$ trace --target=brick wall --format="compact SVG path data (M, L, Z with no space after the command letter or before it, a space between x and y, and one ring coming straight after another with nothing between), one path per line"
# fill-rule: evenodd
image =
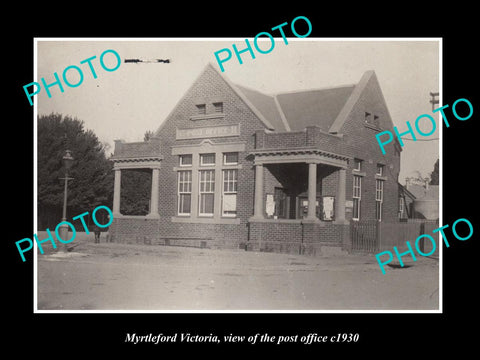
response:
M111 241L121 243L135 244L137 243L148 244L153 242L157 238L159 231L159 223L157 219L134 218L129 217L125 218L114 218L113 222L109 230L109 234Z
M301 224L297 222L248 222L253 213L255 181L255 172L249 152L259 148L277 147L282 148L320 145L322 150L362 159L364 176L362 186L361 214L363 219L375 219L375 175L377 162L385 164L384 221L397 219L398 205L398 188L397 179L400 161L391 144L387 145L387 155L382 155L375 137L377 131L365 126L364 116L365 110L379 117L381 129L391 130L391 122L376 79L372 78L342 128L343 138L325 133L315 126L309 127L304 131L288 133L265 133L265 126L214 69L210 65L198 78L157 131L155 140L162 156L159 183L159 219L127 218L113 220L111 231L114 241L162 243L162 239L188 237L210 239L208 247L242 247L248 241L249 247L269 251L295 252L316 253L326 244L348 249L348 226L333 223L313 224ZM172 146L199 144L203 139L176 140L176 128L241 124L239 137L211 137L211 143L245 143L245 152L239 153L237 212L238 224L192 223L171 221L177 214L177 173L174 168L179 166L177 155L172 155ZM318 192L325 196L335 196L338 179L336 168L320 165L318 169ZM264 195L272 193L276 186L284 186L286 179L279 178L278 173L264 166ZM206 104L206 114L213 113L213 102L223 102L224 116L207 119L190 118L197 113L197 104ZM353 161L347 170L346 199L352 200L353 174ZM132 145L131 151L143 152L142 145ZM351 212L346 212L347 219L351 219ZM215 184L218 188L224 184ZM301 186L306 184L305 178Z
M271 252L294 253L298 254L317 255L321 254L324 247L336 247L343 250L349 250L349 225L340 224L336 224L332 222L316 223L302 223L299 221L259 221L250 223L250 236L246 246L250 250Z
M159 180L159 213L160 217L155 228L158 239L169 237L193 236L217 239L216 245L211 241L212 246L220 246L223 242L226 247L236 247L247 239L247 221L253 214L254 196L254 179L255 173L251 159L248 154L255 146L255 131L266 129L263 124L241 99L210 65L208 66L175 107L156 132L162 157ZM176 129L235 124L241 124L239 137L213 137L209 139L212 143L245 143L245 152L239 154L238 187L237 210L237 218L240 224L216 224L172 222L172 217L177 216L177 172L173 169L179 165L178 155L172 155L172 146L195 144L199 144L203 139L194 139L176 140ZM142 219L120 219L119 223L112 224L112 232L117 239L126 239L130 236L136 237L135 233L150 232L150 228L146 229ZM206 114L214 113L213 102L223 102L223 108L224 116L202 120L190 118L198 113L196 104L206 104ZM216 188L221 188L224 184L215 184ZM216 159L217 163L223 159Z
M115 146L113 159L116 157L139 157L156 155L160 155L160 139L156 138L151 138L151 140L147 142L143 141L141 142L137 142L125 143L119 140L115 141Z
M386 154L383 155L375 137L379 131L365 125L365 112L379 116L380 129L393 131L392 123L377 80L372 77L348 117L342 129L346 154L363 160L363 167L361 171L365 173L362 182L361 220L375 219L375 176L377 163L385 164L385 175L387 179L384 184L383 221L398 221L398 176L400 169L400 157L395 154L393 142L386 146ZM347 171L347 187L346 200L352 200L353 178L353 161ZM347 213L350 219L352 213Z
M291 132L275 133L271 133L265 134L263 148L268 149L272 149L276 148L283 149L287 148L304 147L306 146L306 131L300 131L298 132Z

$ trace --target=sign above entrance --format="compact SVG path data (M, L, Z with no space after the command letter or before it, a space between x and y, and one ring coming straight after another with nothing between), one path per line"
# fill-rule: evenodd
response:
M223 125L217 126L203 127L184 129L176 129L176 139L179 140L189 139L221 137L240 136L240 124L235 124L233 125Z

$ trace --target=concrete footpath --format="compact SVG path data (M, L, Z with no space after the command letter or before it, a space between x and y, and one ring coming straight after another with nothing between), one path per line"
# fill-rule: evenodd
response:
M37 254L38 310L262 310L438 310L439 302L438 260L421 257L415 262L408 262L409 268L387 267L387 273L383 275L373 254L365 255L328 255L313 257L300 255L248 252L241 250L218 250L178 247L106 243L94 244L92 235L79 234L73 243L75 247L69 252L62 253L46 249L44 255Z

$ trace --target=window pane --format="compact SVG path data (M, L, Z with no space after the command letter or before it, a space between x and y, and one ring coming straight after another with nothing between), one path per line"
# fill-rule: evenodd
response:
M183 166L192 165L192 156L191 154L189 155L180 155L180 165Z
M378 175L383 176L384 172L384 166L379 164L377 166L377 172L376 174Z
M381 201L377 201L376 204L376 220L381 220L382 216L381 217L382 213L382 203Z
M355 219L359 219L360 204L360 200L358 198L354 198L353 201L353 218Z
M383 201L383 181L381 180L376 180L376 200L379 201Z
M365 121L366 123L370 123L371 121L371 114L369 112L365 112Z
M361 171L361 169L362 161L359 159L354 159L354 169L360 171Z
M213 214L214 204L214 194L208 193L203 193L205 194L201 194L200 211L200 213L205 214Z
M213 103L214 107L214 111L217 113L223 113L223 103L221 102L216 102L218 103Z
M236 152L232 152L234 153L224 153L224 164L237 164L238 162L238 153Z
M186 214L190 214L191 208L191 194L180 194L179 199L179 213Z
M191 171L179 171L178 174L178 214L190 214L191 198Z
M353 197L360 198L361 196L361 177L357 176L354 176L353 187Z
M211 165L215 164L215 154L201 154L200 157L200 161L201 165Z
M198 104L197 106L196 104L197 110L197 114L206 114L206 105L204 104Z
M235 214L236 212L236 205L237 195L235 194L225 194L223 198L223 210L224 214Z

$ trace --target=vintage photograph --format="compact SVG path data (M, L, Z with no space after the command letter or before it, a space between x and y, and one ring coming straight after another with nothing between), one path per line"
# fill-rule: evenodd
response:
M441 105L441 40L437 38L347 39L288 38L288 45L281 37L271 44L269 38L257 39L260 49L273 48L267 54L243 38L219 39L114 39L35 39L36 85L30 91L35 108L36 209L35 228L40 246L35 246L35 312L408 312L440 312L442 307L441 240L439 235L441 200L440 168L441 163L442 117L436 109ZM224 48L232 57L220 65L214 54Z

